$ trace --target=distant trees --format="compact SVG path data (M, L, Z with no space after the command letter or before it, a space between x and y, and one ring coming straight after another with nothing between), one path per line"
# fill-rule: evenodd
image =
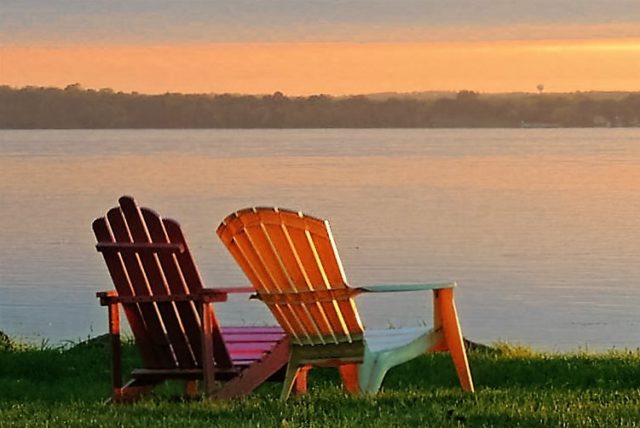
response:
M82 91L83 89L80 83L73 83L75 84L70 84L65 87L64 90L67 91Z
M428 99L421 99L398 95L374 99L366 96L336 97L317 95L306 97L288 97L280 92L263 96L222 94L218 95L168 93L159 95L116 92L107 87L97 90L84 89L77 82L62 89L27 86L23 88L0 86L0 129L71 128L383 128L462 127L576 126L640 126L640 93L618 94L614 98L596 94L513 94L485 95L466 90L451 95Z

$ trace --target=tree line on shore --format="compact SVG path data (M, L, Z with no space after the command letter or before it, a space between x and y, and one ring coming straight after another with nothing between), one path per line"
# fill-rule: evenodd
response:
M47 87L30 87L16 88L0 85L0 129L65 129L186 128L431 128L492 127L557 127L640 126L640 92L616 93L609 96L600 93L530 94L481 94L471 91L462 91L430 98L399 94L383 97L359 96L337 97L318 95L302 97L289 97L278 91L270 95L194 94L169 93L158 95L116 92L110 89L92 90L73 84L63 89Z

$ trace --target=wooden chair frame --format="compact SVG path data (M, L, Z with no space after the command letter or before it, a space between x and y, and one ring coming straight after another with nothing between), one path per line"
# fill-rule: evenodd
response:
M234 213L227 217L217 229L218 235L247 276L261 299L270 309L290 337L291 349L282 395L283 400L288 397L292 389L299 393L306 391L307 371L314 366L338 366L345 389L350 392L374 392L378 390L386 373L390 368L430 351L450 351L462 388L468 392L474 389L453 296L454 282L431 284L385 285L354 288L348 285L329 226L328 222L298 212L276 208L249 208ZM375 333L365 330L361 323L353 298L362 293L406 292L428 290L433 291L434 325L431 330L421 329L414 331L407 329L379 331Z
M431 290L433 294L433 327L424 335L411 343L403 350L376 354L369 351L363 341L356 341L350 344L325 345L322 350L308 346L292 344L281 398L286 400L292 391L299 395L307 392L307 373L313 367L338 367L344 390L355 395L361 392L376 392L380 388L385 375L389 369L411 359L424 352L450 352L459 381L464 391L474 392L474 387L454 300L453 291L455 283L434 284L383 285L353 288L349 290L352 297L367 293L381 293ZM305 295L304 300L311 301L310 297ZM290 301L296 301L289 296Z
M204 288L199 274L179 226L175 221L161 218L154 212L145 208L139 209L132 197L121 197L119 206L110 210L107 216L94 220L93 227L98 242L96 248L103 256L117 290L96 293L101 305L108 307L110 345L112 357L112 402L132 401L150 392L158 384L171 378L185 381L185 394L192 397L198 394L198 382L202 381L206 396L217 398L228 398L249 393L261 384L283 372L287 361L289 340L279 327L220 327L215 315L214 304L226 301L229 293L252 293L251 287L223 288ZM125 312L145 367L133 370L131 380L123 385L120 307Z

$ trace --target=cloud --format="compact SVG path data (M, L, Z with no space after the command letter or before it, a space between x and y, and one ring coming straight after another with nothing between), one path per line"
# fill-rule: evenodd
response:
M0 17L0 43L62 43L92 41L152 43L237 42L354 41L358 42L408 40L424 41L511 38L529 39L542 37L547 28L557 34L564 25L564 35L570 38L572 29L582 38L582 28L600 28L600 32L613 31L606 36L632 37L640 35L640 10L637 0L512 0L393 0L233 0L182 1L156 0L2 0L2 13Z

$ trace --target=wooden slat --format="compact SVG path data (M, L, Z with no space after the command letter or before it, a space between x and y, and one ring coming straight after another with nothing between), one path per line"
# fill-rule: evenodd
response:
M203 288L203 281L192 257L184 236L178 223L172 220L164 219L163 224L170 242L177 243L181 243L184 247L184 252L174 255L185 287L188 293L195 294L199 293ZM212 305L208 305L209 317L212 323L211 327L213 338L213 357L217 368L219 369L232 367L232 362L228 353L221 335L219 323L213 309ZM193 338L192 343L200 343L200 339ZM192 332L192 328L187 326L190 335Z
M175 307L178 315L178 319L181 325L193 359L193 362L197 368L202 366L201 357L201 346L200 320L197 305L193 302L176 302ZM159 262L171 295L185 294L199 298L200 296L191 292L185 281L178 264L176 257L172 254L158 254L157 258ZM155 242L165 242L169 245L176 245L182 248L181 252L184 256L188 249L186 242L169 242L169 238L164 226L166 220L162 220L154 211L142 207L141 212L146 224L151 239ZM186 363L185 367L191 366Z
M231 294L232 293L239 293L250 294L255 293L255 289L249 286L237 287L228 287L224 286L222 287L210 288L202 289L199 294L204 295L219 293Z
M329 289L305 291L296 292L274 293L262 296L259 299L268 304L286 303L295 304L305 303L306 304L311 304L317 302L330 302L335 301L341 303L341 302L350 300L355 295L360 294L360 290L348 288L349 289Z
M195 352L191 349L176 308L174 302L157 302L156 304L175 356L178 367L185 368L196 368ZM171 294L163 271L156 254L145 252L138 252L137 254L149 287L150 294L156 296L165 296ZM151 238L141 212L131 197L121 197L119 202L133 243L150 243ZM152 216L160 222L159 216L155 212Z
M103 242L95 244L98 252L116 251L117 252L138 252L145 253L143 252L156 253L179 253L184 251L184 247L180 244L165 243L147 242L120 243L120 242Z
M289 235L291 239L292 245L296 252L301 263L302 268L304 269L308 278L310 289L315 290L320 290L329 288L323 278L323 275L316 261L313 250L309 243L307 235L308 230L297 227L288 227ZM330 338L333 343L338 343L338 338L343 332L341 321L336 307L331 303L318 303L329 322L330 332Z
M296 292L302 290L307 291L311 287L303 267L297 258L295 250L291 245L286 228L280 219L280 213L266 209L259 212L262 223L262 229L268 239L271 251L277 254L278 263L287 280L281 288L284 291ZM299 316L305 320L309 332L313 334L315 343L324 343L324 336L331 334L331 329L327 318L319 304L315 302L291 302L292 307L298 308Z
M236 239L231 235L226 243L228 249L236 261L246 274L252 284L258 292L266 292L265 288L263 287L259 278L243 252ZM293 340L299 343L300 340L296 332L290 324L286 316L284 316L281 309L275 306L270 308L274 316L279 323L287 332L293 336Z
M245 272L256 287L259 293L266 294L279 291L280 286L288 286L288 284L283 284L276 286L265 282L262 278L268 278L268 273L264 270L261 259L254 253L253 243L246 237L247 229L259 227L262 219L252 210L243 210L225 220L226 226L224 230L220 229L221 237L225 243L232 243L228 247ZM270 305L272 311L278 320L293 337L295 343L309 343L308 335L301 337L302 332L299 323L299 315L290 307L286 305ZM277 221L271 221L270 224L277 224ZM234 252L241 253L239 258ZM237 250L233 244L237 245Z
M262 209L255 212L259 220L256 225L252 225L251 229L256 230L256 234L264 238L264 252L271 251L277 259L278 266L284 274L284 279L279 285L279 290L287 290L294 291L299 289L301 284L296 284L284 263L285 259L282 257L283 243L286 243L286 238L281 227L280 213L273 209ZM279 306L284 305L288 306L295 315L301 321L305 328L306 335L304 343L313 344L325 344L325 335L331 331L325 317L323 317L321 312L318 312L315 304L310 307L302 302L279 303L274 301L273 306ZM320 319L320 323L315 321ZM321 324L324 319L324 325ZM306 284L302 286L306 288Z
M271 378L283 368L287 363L290 351L290 343L288 338L284 338L272 348L270 352L261 357L260 360L254 362L242 372L241 376L236 377L227 383L217 392L216 397L224 399L248 394L261 384L267 379ZM243 364L246 360L233 360L239 365Z
M244 368L242 367L247 367L253 364L258 360L256 359L244 359L240 358L238 359L233 359L232 362L234 366L235 367L239 367Z
M239 217L232 217L228 225L228 229L229 233L225 242L226 246L248 277L251 282L259 293L267 293L279 290L270 278L268 273L264 267L251 241L246 233L247 232ZM285 305L271 305L272 312L280 324L291 334L294 341L301 344L306 337L302 328L299 324L293 311ZM246 211L245 215L249 217L256 213Z
M291 290L295 292L302 292L313 291L314 287L303 263L286 224L282 221L281 228L285 239L286 245L281 245L281 250L285 255L290 251L291 257L286 257L288 269L293 273L295 287ZM335 336L328 316L320 302L316 302L308 306L308 310L314 317L317 326L320 331L319 338L320 343L325 344L325 337L330 337L335 340Z
M328 222L324 221L324 229L322 234L318 233L308 233L308 238L311 239L316 250L317 262L325 273L324 277L329 284L331 289L346 289L348 288L346 279L337 249L334 243L330 227ZM362 334L363 330L362 324L352 298L345 301L337 301L336 304L339 308L339 312L341 316L341 325L349 337L353 334L358 335ZM309 222L313 221L317 222L319 220L306 220Z
M224 334L223 336L226 343L228 347L235 344L252 343L273 343L278 341L282 339L285 335L284 331L283 333L263 333L258 335L254 335Z
M345 288L349 288L347 281L347 276L344 271L338 250L328 220L323 222L329 242L323 241L315 244L321 249L320 256L324 263L328 263L332 266L329 270L329 281L333 282L343 284ZM364 334L364 328L354 300L351 299L347 302L339 302L345 316L345 320L352 335Z
M283 269L282 262L264 225L260 220L250 227L245 228L244 232L251 244L259 261L272 285L272 287L267 286L269 293L278 292L291 288L292 284L288 275L287 271ZM317 333L317 327L304 307L295 303L291 304L283 302L275 305L283 307L283 313L290 313L292 317L290 324L298 327L297 331L303 336L307 342L312 342L313 338Z
M322 220L302 215L296 212L269 208L253 208L239 211L226 218L217 231L220 236L249 278L286 330L294 335L294 341L300 342L300 331L295 327L304 327L303 334L312 340L306 343L320 343L329 339L334 343L361 339L363 330L353 299L332 299L322 295L312 303L311 299L290 300L286 297L275 297L270 300L269 295L284 296L287 291L304 293L317 290L348 290L344 274L328 224Z
M136 338L136 343L141 353L144 360L148 367L158 367L164 363L153 351L153 345L147 333L147 327L142 312L137 304L123 304L123 309L130 325L132 332ZM119 254L103 253L103 257L118 294L125 296L132 296L134 292L122 261ZM98 242L113 242L114 239L108 226L106 219L103 217L95 220L92 224L92 228Z
M310 282L303 265L299 259L295 247L291 243L286 226L282 218L282 213L276 209L262 208L256 210L262 228L271 239L270 246L273 251L278 253L279 259L287 273L288 282L280 288L295 292L301 290L309 290L313 288ZM325 338L332 335L331 325L321 306L317 303L309 305L298 302L290 305L301 318L305 319L312 328L309 332L314 334L310 343L325 344ZM291 215L297 216L296 212Z
M231 358L235 361L240 359L245 360L258 360L264 356L267 350L254 350L252 351L230 351Z
M419 283L411 284L382 284L370 285L358 287L362 292L382 293L391 292L409 292L444 289L457 287L456 282L447 282L445 283L429 283L423 284Z
M149 296L99 296L105 303L103 304L116 303L139 303L162 302L175 302L179 303L190 302L197 302L202 301L204 296L196 295L153 295ZM222 302L227 300L227 295L220 295L214 296L208 295L204 300L211 302L215 301L218 302Z
M162 367L168 368L176 365L175 357L161 319L161 316L155 303L140 303L138 305L143 316L147 329L148 335L153 345L153 352L158 354L158 358L162 361ZM122 260L134 295L143 296L147 296L152 295L148 282L138 256L131 253L118 253ZM131 236L120 208L113 208L108 212L106 217L116 242L132 242ZM116 289L120 292L116 284Z
M151 326L147 325L146 319L149 312L154 309L142 308L142 305L134 304L123 304L123 308L133 334L146 366L150 368L159 368L167 364L166 358L159 354L150 332ZM115 287L120 296L132 296L137 294L132 284L123 261L119 254L109 253L102 254ZM96 238L98 242L114 242L114 238L106 218L99 218L94 221L92 225Z
M264 352L270 349L275 342L246 342L242 343L228 344L228 350L232 353L248 352L259 351Z
M228 334L249 334L272 333L274 334L279 333L285 333L281 326L225 326L220 328L222 332L225 336Z
M312 252L324 284L327 289L332 289L332 286L339 287L346 287L342 282L335 284L331 284L325 271L325 267L322 262L315 244L315 241L312 237L310 232L306 230L307 241ZM325 308L330 305L335 311L338 323L333 325L334 331L339 331L341 335L345 335L350 343L352 340L349 329L346 323L342 312L343 308L341 307L339 302L334 299L330 302L322 302L322 304ZM324 237L320 237L321 241Z
M247 276L255 288L259 292L267 292L267 289L263 285L260 275L254 268L254 266L245 251L239 243L240 240L232 236L230 239L227 247ZM288 318L283 312L281 308L273 306L272 309L273 314L280 324L282 326L292 335L295 341L300 342L297 330L290 324ZM251 250L249 243L246 247Z
M307 234L308 240L312 241L315 249L316 261L321 266L324 273L323 278L328 282L330 289L348 289L347 281L337 249L334 242L329 223L325 221L310 217L305 217L308 232ZM363 331L362 323L360 319L353 299L348 299L343 301L339 300L333 306L338 306L338 310L341 317L341 325L348 338L352 340L352 336L357 337L361 335Z
M347 288L347 281L333 239L330 228L329 223L325 221L313 220L306 217L306 229L309 235L312 239L321 263L323 267L327 282L331 284L333 289L343 288ZM318 226L322 226L322 230L318 231Z

